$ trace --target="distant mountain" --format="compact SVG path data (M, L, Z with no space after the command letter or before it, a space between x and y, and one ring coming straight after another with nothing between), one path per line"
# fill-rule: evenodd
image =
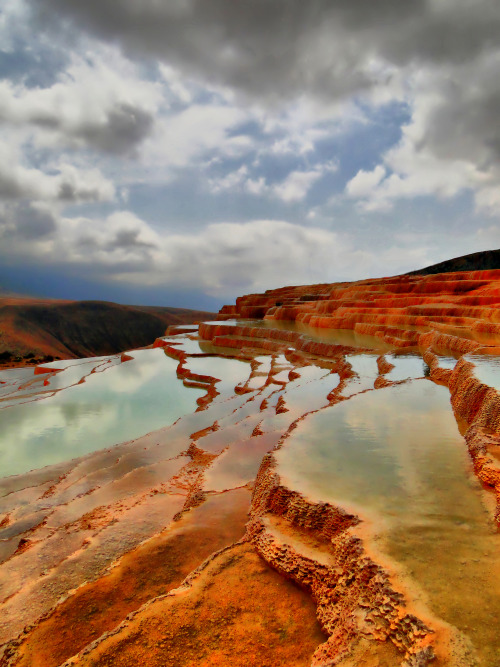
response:
M409 272L404 275L424 275L442 273L464 271L500 269L500 249L492 250L473 253L456 258L448 260L429 266L422 269Z
M151 344L156 337L163 335L168 325L210 319L215 315L209 312L166 307L130 306L98 301L69 301L0 295L0 364L15 364L29 360L40 360L47 357L62 358L71 358L106 355Z

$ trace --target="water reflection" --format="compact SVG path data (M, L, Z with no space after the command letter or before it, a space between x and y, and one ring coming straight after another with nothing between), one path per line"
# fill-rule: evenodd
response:
M475 354L470 354L464 357L475 365L474 374L479 380L485 384L498 390L500 390L500 357L495 357L487 355Z
M326 501L344 506L371 520L380 548L397 561L418 585L424 599L434 613L468 636L485 665L500 665L500 637L494 620L500 611L499 556L493 523L482 501L482 490L472 472L465 445L459 434L449 404L449 393L446 389L421 378L404 385L369 392L314 414L298 426L276 456L280 473L286 484L316 501Z
M309 338L315 340L328 342L339 345L360 348L368 348L383 351L388 351L395 348L378 337L358 333L350 329L340 329L318 328L298 322L294 322L287 320L230 320L221 324L235 325L240 324L245 326L260 327L293 331L304 334Z
M195 409L197 397L203 394L202 390L185 388L176 376L177 361L167 357L161 349L133 351L134 359L117 365L108 364L105 372L96 372L86 375L84 383L67 387L42 400L0 410L0 473L3 477L79 456L130 439L172 423L180 416ZM68 372L83 368L84 364L72 364Z
M9 370L4 377L0 377L0 409L34 400L41 400L53 395L55 391L61 390L84 381L86 377L95 372L102 372L113 366L121 363L120 354L111 356L87 359L65 360L43 364L37 367L39 374L35 375L35 368L26 369L22 368Z
M393 381L399 381L414 378L424 377L425 374L426 364L419 355L411 354L387 354L386 358L388 362L394 365L394 368L385 375L386 379Z
M210 376L217 379L216 387L219 392L232 394L236 385L244 385L248 379L251 372L251 366L249 362L241 360L235 359L215 357L191 357L186 361L186 365L193 373Z

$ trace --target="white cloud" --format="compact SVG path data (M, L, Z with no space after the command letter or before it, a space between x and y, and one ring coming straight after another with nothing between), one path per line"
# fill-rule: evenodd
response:
M424 148L420 149L405 135L399 144L384 155L384 165L379 165L371 172L361 171L347 183L345 190L349 198L358 199L362 209L366 211L388 211L398 199L412 199L423 196L434 196L440 199L449 199L468 189L476 191L476 201L478 206L492 209L500 200L496 195L497 189L491 188L483 189L484 178L472 163L465 160L450 160L440 159ZM388 168L392 173L384 178Z
M279 220L255 220L244 223L225 222L210 224L196 234L159 232L129 211L121 211L101 220L82 218L58 218L56 228L28 245L6 236L1 251L27 258L31 253L42 263L71 265L73 273L79 270L83 276L91 269L95 279L147 286L164 286L170 290L195 289L215 297L231 300L241 293L256 292L288 284L304 284L341 280L351 280L383 274L390 275L406 269L409 262L413 266L425 265L428 255L427 245L401 240L381 250L357 248L353 237L317 227L306 227Z
M485 249L498 248L500 247L500 227L497 225L492 225L479 228L476 233L476 237Z
M256 196L260 196L266 193L268 189L264 177L260 177L255 179L248 179L245 183L245 190L249 193Z
M336 262L337 270L345 269L356 255L356 251L347 252L345 243L335 233L317 228L306 228L283 221L269 220L257 220L244 223L217 223L209 225L197 234L183 233L157 236L154 241L157 245L150 255L149 265L145 269L141 258L137 257L138 274L133 264L124 266L113 275L116 280L126 281L133 280L143 284L156 285L161 284L180 289L200 289L213 296L232 298L243 291L258 291L288 283L308 283L320 280L331 262Z
M422 196L435 196L441 199L447 199L455 196L465 189L479 184L480 176L473 165L465 161L448 161L437 158L428 151L419 149L405 136L398 146L388 152L384 157L384 165L379 165L371 172L360 171L346 186L346 192L349 197L360 200L361 208L366 211L388 211L398 199L411 199ZM388 168L392 173L384 178Z
M28 12L25 3L21 0L2 0L2 9L0 12L0 51L4 53L13 53L18 45L17 40L19 33L26 29L25 27Z
M147 223L129 211L117 211L103 220L84 218L63 218L60 223L59 233L54 240L53 251L56 255L60 253L71 263L84 264L92 262L99 268L125 267L129 270L147 272L152 262L159 261L162 239Z
M294 202L304 200L312 186L327 173L337 171L338 165L333 162L328 162L307 171L294 171L289 174L284 181L271 187L271 191L280 199L286 202Z
M52 165L50 170L37 169L23 165L19 147L8 141L0 142L0 199L9 200L27 200L61 202L69 203L110 201L114 199L115 193L113 184L97 169L80 169L70 164L62 162L56 165Z
M233 156L247 151L251 143L246 139L231 135L231 131L246 118L245 112L235 107L209 103L204 105L194 104L176 113L162 117L157 121L154 133L145 143L141 152L141 161L149 166L187 167L211 151L215 151L220 155Z
M175 68L164 63L159 63L159 70L163 78L168 85L169 90L173 96L185 104L193 102L197 92L194 86L191 82L187 82L180 72Z
M242 165L238 170L231 172L221 179L208 179L208 186L212 193L217 194L226 190L233 190L248 182L248 168L246 165Z
M500 184L496 185L481 187L476 194L475 199L478 211L482 211L490 215L500 217Z
M412 113L410 122L403 127L400 141L382 156L382 162L371 172L360 171L346 186L345 191L348 196L359 200L362 210L389 210L398 199L410 199L426 195L448 200L467 190L473 194L478 212L500 216L500 137L497 119L500 112L500 51L483 53L472 62L460 62L430 69L421 68L408 79L408 98Z
M118 54L114 49L101 47L96 53L81 55L71 54L71 62L67 69L59 75L57 82L47 87L28 87L23 84L15 85L6 80L0 81L0 118L4 123L32 130L34 141L42 146L65 148L90 148L122 154L135 149L151 131L161 98L157 84L141 80L135 67Z
M284 181L272 187L272 192L279 198L286 202L292 202L304 199L312 186L322 175L322 171L318 169L307 171L295 171L290 173Z
M357 174L346 184L346 191L349 196L355 198L363 198L372 194L374 189L377 187L386 175L386 169L381 165L377 165L374 170L371 171L359 170Z
M309 170L298 170L290 172L283 181L273 184L268 184L263 176L255 177L250 177L248 167L244 164L237 170L228 174L224 177L219 179L210 179L208 182L210 190L214 193L218 193L228 190L236 190L243 191L256 196L269 195L288 203L297 202L305 199L312 186L326 174L339 170L337 163L330 161L323 164L320 164Z

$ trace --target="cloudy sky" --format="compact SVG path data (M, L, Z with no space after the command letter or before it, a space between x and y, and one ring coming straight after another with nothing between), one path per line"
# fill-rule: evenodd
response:
M0 285L16 291L62 297L110 299L125 302L215 308L241 294L291 284L347 280L405 272L461 254L500 247L500 3L496 0L238 0L2 0L0 16Z

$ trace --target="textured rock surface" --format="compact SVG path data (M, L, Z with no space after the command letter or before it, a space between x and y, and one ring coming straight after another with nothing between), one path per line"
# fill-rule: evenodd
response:
M396 346L405 347L419 343L419 332L437 330L443 333L461 332L464 339L498 334L498 324L500 320L500 270L440 274L428 276L418 275L356 282L293 287L272 290L260 295L254 294L239 298L234 307L224 307L219 315L219 319L263 317L267 320L288 320L318 328L337 329L346 329L379 337Z

